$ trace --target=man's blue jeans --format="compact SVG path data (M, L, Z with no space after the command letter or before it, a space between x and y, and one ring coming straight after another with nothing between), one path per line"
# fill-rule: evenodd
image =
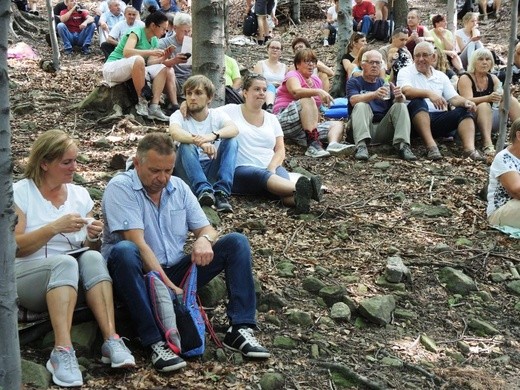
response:
M66 51L70 51L74 45L81 46L83 50L84 50L90 46L95 30L95 24L93 23L88 24L81 32L77 33L70 32L67 27L64 23L59 23L57 26L57 31L62 39L65 52Z
M236 138L230 138L221 140L218 150L216 159L199 161L199 151L197 146L193 144L181 144L177 152L174 174L184 180L191 188L193 193L198 197L202 192L207 191L213 193L218 191L223 192L226 196L230 195L234 177L238 144Z
M232 325L246 325L255 326L256 298L252 273L252 263L250 246L246 237L238 233L231 233L221 237L213 246L214 256L213 261L208 265L197 269L198 275L197 282L199 287L203 286L224 270L228 296L227 315ZM113 247L107 260L107 265L113 281L113 287L117 298L124 303L137 327L137 331L143 346L148 346L164 339L155 322L143 276L143 265L137 245L130 241L121 241ZM191 253L173 267L163 269L172 282L178 286L182 280L191 263Z
M366 37L370 33L373 23L372 18L368 15L364 15L362 21L361 29L360 33L361 31ZM359 23L355 20L353 18L353 29L358 31L358 27L357 27Z

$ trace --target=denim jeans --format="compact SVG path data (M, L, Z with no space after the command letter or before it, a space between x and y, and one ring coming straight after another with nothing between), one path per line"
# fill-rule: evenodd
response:
M256 298L252 273L252 264L250 247L247 239L244 235L237 233L231 233L221 237L213 246L214 256L213 260L209 265L197 268L198 274L197 282L199 289L224 270L228 295L227 315L232 325L246 324L255 327ZM162 340L162 335L155 322L143 276L143 266L138 248L132 241L121 241L114 246L107 259L108 268L113 280L113 287L118 300L122 301L129 311L133 321L137 326L137 330L143 346L148 346ZM191 263L191 254L184 256L175 266L163 269L174 284L179 285Z
M360 33L361 32L366 36L370 33L373 23L372 18L368 15L364 15L362 21L361 29ZM354 18L353 21L353 30L356 31L358 30L358 24L359 24Z
M81 32L77 33L70 32L67 27L64 23L59 23L57 27L57 31L59 35L62 39L65 52L66 51L70 51L74 45L81 46L83 50L91 45L92 38L94 34L95 30L95 24L91 23L84 28Z
M216 159L199 161L199 151L197 146L193 144L181 144L177 152L177 155L174 174L184 180L190 187L195 195L198 196L204 191L208 191L213 193L219 191L228 196L230 195L234 177L238 144L236 138L230 138L221 140L218 150Z

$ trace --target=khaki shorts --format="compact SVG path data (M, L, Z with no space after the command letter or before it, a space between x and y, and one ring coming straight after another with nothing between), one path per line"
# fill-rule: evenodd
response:
M103 67L103 79L111 86L122 83L130 79L134 63L139 56L134 56L126 58L105 63ZM157 64L145 67L147 78L153 80L164 67L166 66L162 64Z

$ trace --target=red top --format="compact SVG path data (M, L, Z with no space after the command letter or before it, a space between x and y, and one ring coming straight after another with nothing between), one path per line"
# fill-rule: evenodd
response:
M357 3L353 6L352 11L352 15L354 19L358 22L362 21L363 17L366 15L375 15L375 7L373 3L370 1L364 0L360 3Z
M77 33L81 32L79 25L84 22L88 17L90 13L86 10L82 10L81 12L74 11L71 15L69 19L64 23L67 27L69 31L73 33ZM60 12L60 17L68 12L68 8Z
M416 42L413 40L406 44L406 46L410 52L411 53L413 54L414 49L416 45ZM424 26L420 25L419 24L416 28L417 33L419 37L423 37L425 29ZM407 25L408 36L411 36L412 32L412 31Z

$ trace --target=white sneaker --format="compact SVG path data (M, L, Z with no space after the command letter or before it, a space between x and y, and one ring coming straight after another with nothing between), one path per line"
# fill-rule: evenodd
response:
M318 141L312 141L310 145L308 147L305 153L305 155L310 157L317 158L327 157L331 155L328 151L324 150L320 142Z
M142 99L143 100L140 99L138 103L135 105L136 113L140 116L144 117L148 116L148 104L146 100Z
M329 43L327 39L324 39L323 44L323 46L329 46Z
M156 119L160 121L169 122L170 118L163 113L159 105L155 104L151 104L148 108L148 112L147 115L149 119Z
M329 152L331 155L336 156L348 156L355 152L355 145L351 144L335 143L331 144L329 144L325 151Z

